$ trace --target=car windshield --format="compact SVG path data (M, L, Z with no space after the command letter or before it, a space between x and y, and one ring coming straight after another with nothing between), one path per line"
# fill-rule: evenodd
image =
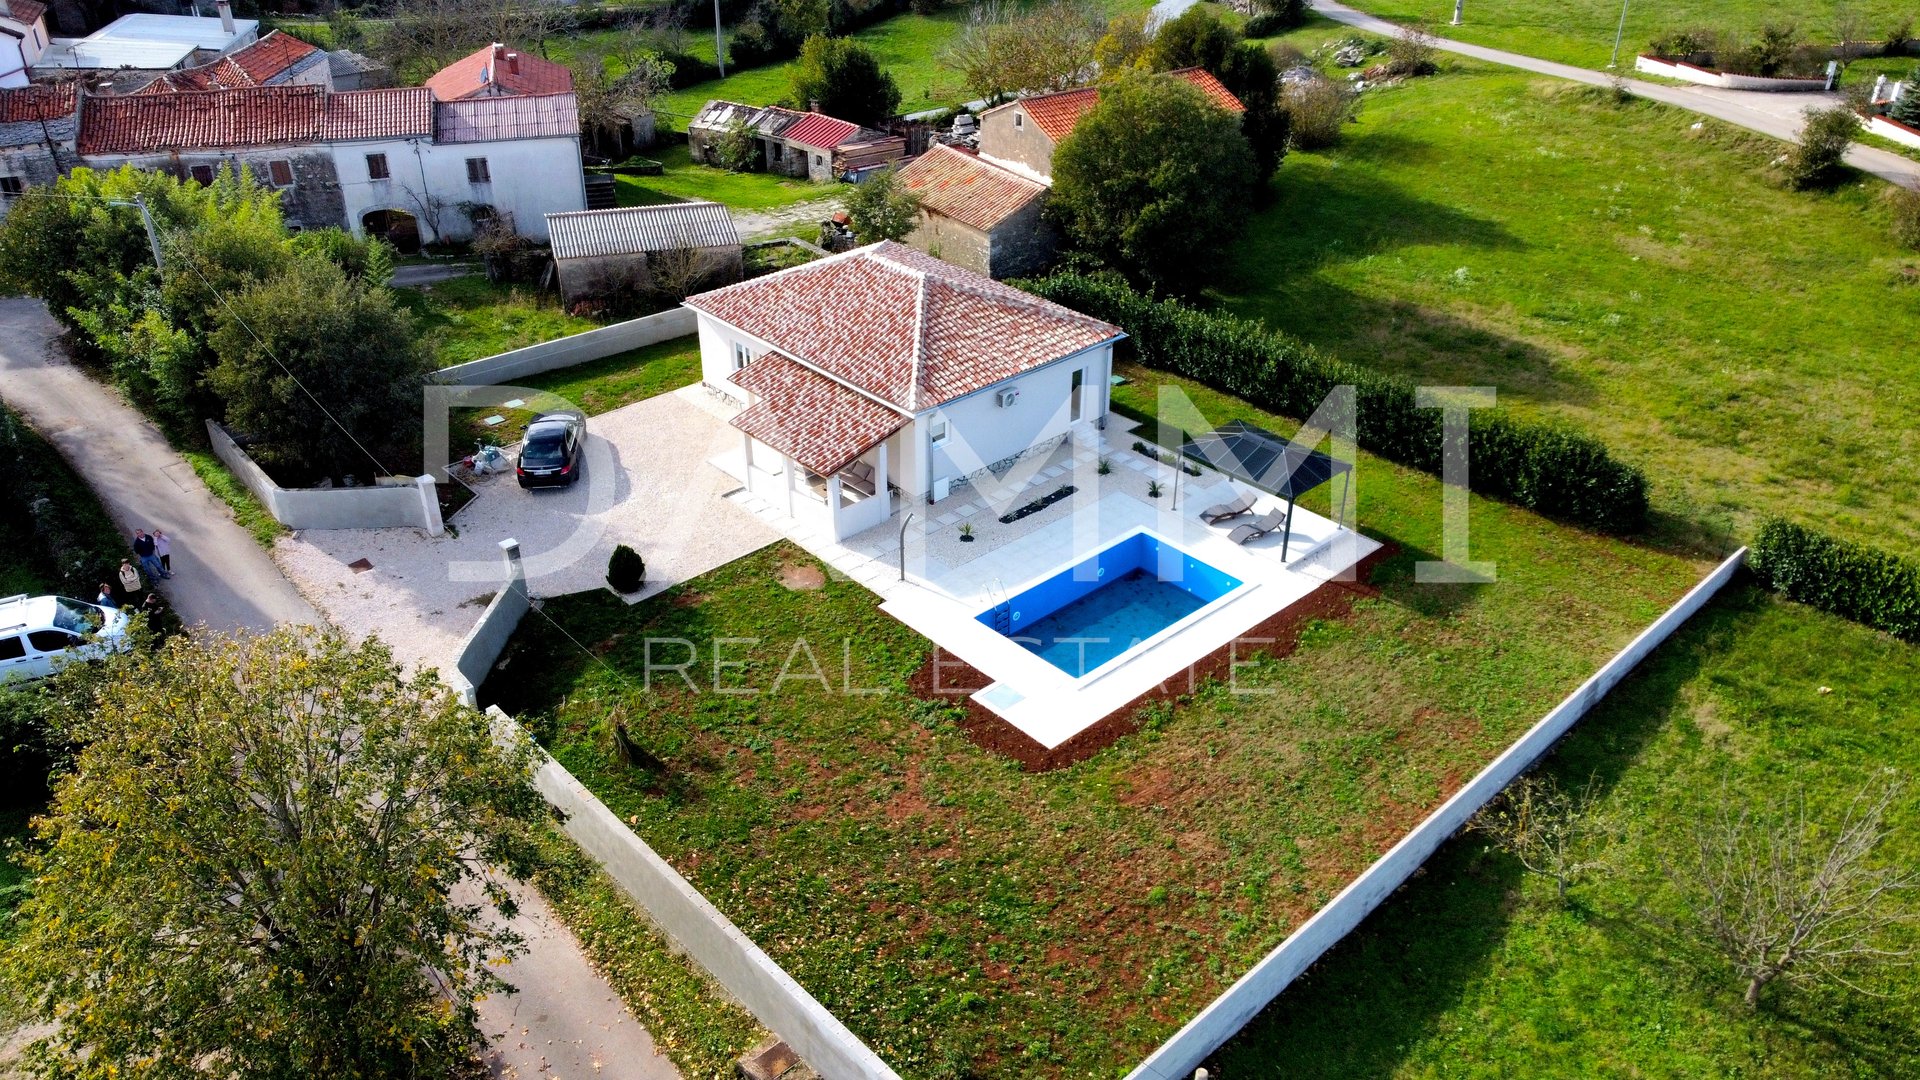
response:
M562 464L564 460L564 439L559 433L530 437L521 455L522 465L549 466Z
M103 621L100 609L94 605L66 597L55 597L54 626L76 634L91 634L99 629Z

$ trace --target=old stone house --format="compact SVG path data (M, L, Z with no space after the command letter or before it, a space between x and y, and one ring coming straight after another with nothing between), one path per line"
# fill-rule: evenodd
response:
M1101 91L1096 85L1018 99L985 111L979 118L979 153L986 159L1041 180L1051 180L1053 153L1083 117L1097 105ZM1244 105L1211 74L1198 67L1165 73L1167 77L1183 79L1200 89L1207 97L1233 113L1244 113Z
M687 126L691 160L710 165L722 165L719 141L737 128L744 127L755 142L757 165L766 171L823 182L899 160L905 155L905 139L816 112L802 112L778 106L757 107L723 100L710 100Z
M134 92L149 94L281 85L310 85L333 89L332 72L328 54L306 42L275 30L254 42L206 65L162 73L146 86Z
M574 88L571 71L562 65L496 42L449 64L437 72L424 83L438 101L453 101L481 97L510 96L535 96L572 92Z
M50 42L46 21L46 6L38 0L0 0L0 88L26 87L30 81L30 70L45 52Z
M900 169L897 179L920 198L920 220L905 243L958 266L997 279L1034 273L1051 261L1058 244L1057 230L1041 216L1048 186L1038 180L993 163L965 150L938 144Z
M0 89L0 216L4 214L30 187L51 184L74 160L79 94L73 83Z
M665 293L677 300L692 292L737 281L742 277L742 244L726 206L710 202L687 202L548 215L548 232L562 296L568 305L583 301L607 301L619 306L636 297Z

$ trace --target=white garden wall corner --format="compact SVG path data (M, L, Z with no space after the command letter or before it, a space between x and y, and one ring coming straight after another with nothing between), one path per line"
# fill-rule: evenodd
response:
M1351 931L1490 800L1537 761L1639 663L1706 604L1732 579L1745 561L1748 549L1742 548L1728 558L1505 751L1141 1063L1129 1075L1128 1080L1187 1080L1205 1059L1238 1032L1316 960Z
M419 528L436 537L445 531L438 498L432 476L379 478L373 486L351 488L291 489L278 486L216 421L206 420L206 429L215 454L277 522L294 529Z

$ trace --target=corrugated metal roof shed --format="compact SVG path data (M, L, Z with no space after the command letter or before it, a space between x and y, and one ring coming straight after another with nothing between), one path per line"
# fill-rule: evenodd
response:
M738 246L741 241L725 205L710 202L686 202L651 206L546 214L553 254L556 259L586 258L677 249Z
M464 143L529 138L576 136L580 133L577 98L569 93L488 97L436 102L435 111L438 141L442 143Z

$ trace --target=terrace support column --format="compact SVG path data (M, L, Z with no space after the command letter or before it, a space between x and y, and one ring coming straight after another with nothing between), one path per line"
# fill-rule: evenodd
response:
M742 435L743 443L743 458L744 464L743 481L749 493L753 491L753 459L752 436L743 431Z
M885 500L882 504L886 511L883 517L891 516L892 509L889 488L888 453L887 443L883 440L878 446L875 470L875 497Z
M783 475L785 490L785 503L787 515L791 518L795 516L794 503L794 491L795 473L793 459L789 456L783 455Z
M843 539L841 524L841 513L842 483L840 475L837 473L828 478L826 490L826 498L828 509L831 535L836 543Z

